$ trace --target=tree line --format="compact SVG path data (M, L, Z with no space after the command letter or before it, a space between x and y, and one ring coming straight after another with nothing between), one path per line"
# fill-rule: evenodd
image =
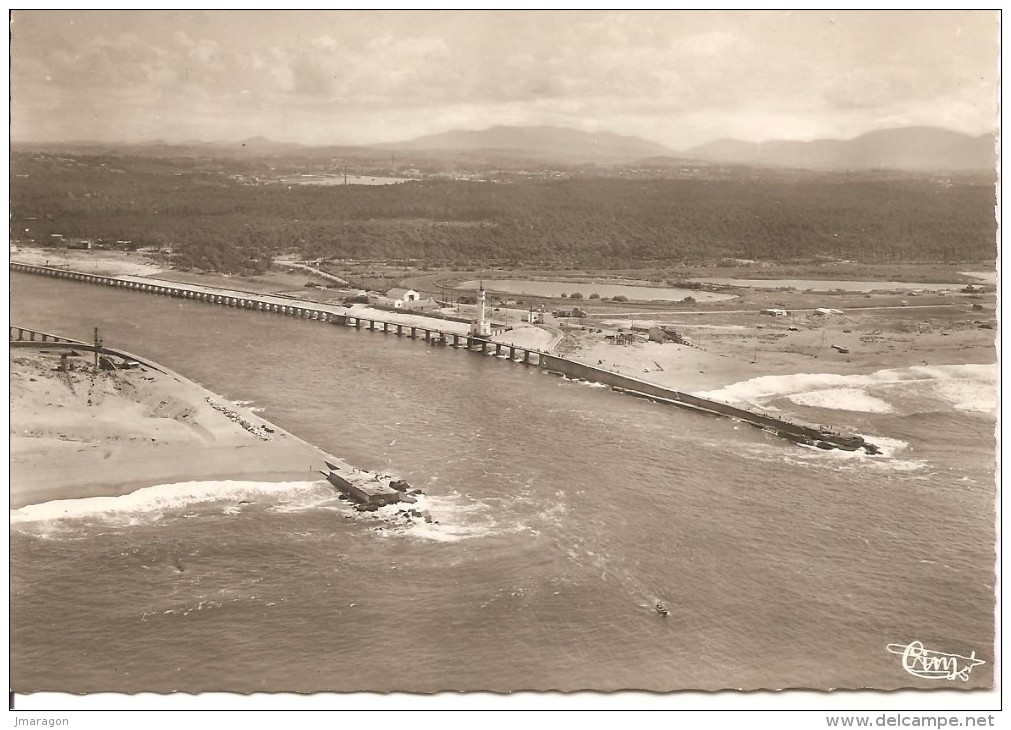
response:
M752 173L739 179L533 179L504 183L428 180L385 186L333 186L252 184L233 178L227 162L92 156L63 157L14 153L11 161L11 238L45 243L53 237L122 240L169 250L175 266L239 273L263 272L275 254L295 252L307 258L414 260L453 266L495 265L551 267L611 268L704 263L727 257L782 261L832 257L870 263L979 261L996 257L993 185L982 179L939 180L929 176L895 176L884 179L872 175Z

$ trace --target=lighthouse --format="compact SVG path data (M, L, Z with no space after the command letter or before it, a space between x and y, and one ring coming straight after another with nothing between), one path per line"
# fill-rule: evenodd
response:
M471 324L471 329L470 333L472 337L486 338L490 336L490 327L485 318L485 298L486 294L482 281L478 292L477 305L477 314L476 318Z

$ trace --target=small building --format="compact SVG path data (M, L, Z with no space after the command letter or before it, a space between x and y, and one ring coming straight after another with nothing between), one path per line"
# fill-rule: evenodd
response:
M550 313L554 316L561 317L573 316L580 317L586 316L586 312L574 305L571 309L556 309Z
M414 302L419 300L420 296L418 292L413 290L400 288L394 288L387 291L386 296L391 299L398 300L404 303Z
M437 310L441 308L440 304L432 298L426 298L403 303L403 308L412 310L424 312Z
M648 337L649 341L661 343L671 342L681 345L692 346L690 339L678 332L675 328L668 326L655 325L648 328Z
M543 324L545 320L544 317L544 312L532 309L527 312L527 322L533 324Z
M377 295L369 295L368 300L369 304L387 308L400 309L404 307L404 300L391 298L387 296Z
M782 317L789 316L790 312L784 309L768 308L766 309L761 309L760 314L768 316L778 317Z

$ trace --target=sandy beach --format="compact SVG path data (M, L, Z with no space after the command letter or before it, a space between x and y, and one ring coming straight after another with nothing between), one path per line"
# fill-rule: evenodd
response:
M55 346L48 350L11 349L10 449L11 453L10 509L57 499L120 495L148 486L190 481L235 479L273 481L317 479L325 453L265 421L249 410L221 398L178 375L149 368L92 372L88 357L69 357L72 370L60 372L60 350Z
M146 253L102 250L80 250L60 248L51 248L41 249L21 247L16 251L11 251L11 261L34 265L68 269L81 272L113 276L129 275L138 276L156 276L163 272L163 267L154 262Z
M926 310L904 309L848 310L830 314L798 312L786 317L768 317L756 311L700 315L666 315L658 312L653 320L602 317L574 327L569 326L555 352L572 359L687 392L706 393L755 378L813 373L864 374L886 368L995 363L994 330L979 327L979 315L967 301L963 306ZM660 325L681 334L690 344L648 341L642 329ZM632 332L633 323L638 329L632 344L614 345L604 338L607 334Z

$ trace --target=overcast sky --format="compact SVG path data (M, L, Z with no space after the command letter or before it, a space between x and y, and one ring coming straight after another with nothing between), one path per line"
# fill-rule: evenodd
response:
M750 140L852 137L869 130L906 125L934 125L976 134L994 129L997 106L998 15L994 12L664 11L631 12L371 11L364 12L174 11L14 11L12 23L12 136L14 140L131 141L237 140L255 135L310 144L353 144L397 141L456 128L479 129L498 124L567 126L641 136L679 149L725 136Z

